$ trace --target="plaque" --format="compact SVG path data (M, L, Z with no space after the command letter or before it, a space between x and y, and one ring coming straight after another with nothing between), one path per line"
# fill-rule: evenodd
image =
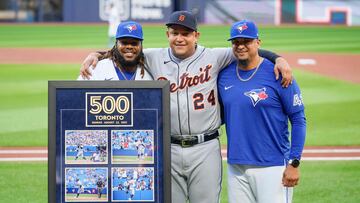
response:
M168 81L49 81L49 112L48 177L48 198L49 202L61 203L66 202L147 202L166 203L171 202L170 125L169 103L170 99L169 85Z

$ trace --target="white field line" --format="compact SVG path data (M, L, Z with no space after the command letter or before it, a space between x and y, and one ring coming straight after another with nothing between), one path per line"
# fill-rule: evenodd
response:
M302 157L301 160L308 161L338 161L355 160L360 160L360 157Z
M38 157L30 158L32 157L28 157L24 158L0 158L0 162L11 161L11 162L14 161L47 161L47 158L45 157Z
M358 149L307 149L303 150L303 153L360 153L360 148ZM221 152L222 154L226 154L227 152L227 150L226 149L222 149Z
M302 156L301 161L347 161L360 160L360 157L303 157ZM226 161L227 159L228 158L224 157L221 159Z
M328 154L333 153L333 154L340 153L360 153L360 149L305 149L304 151L303 149L303 154L320 153ZM306 157L306 155L302 157L301 160L306 161L330 161L351 160L360 160L360 156L339 157L336 157L336 155L332 157ZM226 155L227 151L226 149L221 150L221 151L223 155ZM223 157L223 160L227 160L227 157Z
M47 154L48 151L46 150L0 150L0 154Z
M356 160L360 160L360 157L304 157L303 156L302 161L344 161L349 160L347 161ZM4 162L21 161L45 161L49 160L45 157L39 157L35 158L28 157L24 158L0 158L0 162ZM224 157L221 159L225 161L228 159L225 157Z
M360 149L306 149L302 152L305 153L355 153L360 153ZM308 157L304 156L306 157L302 157L302 160L307 161L328 161L349 160L360 160L360 156L346 157L335 157L337 156L331 157ZM0 154L47 154L47 150L0 150ZM47 157L15 157L11 158L0 158L0 162L3 161L48 161ZM221 153L226 156L227 151L228 150L224 149L220 151L222 152ZM224 156L222 160L226 160L228 159Z
M309 157L305 158L307 157L303 157L302 156L301 161L360 161L360 157ZM222 158L223 161L227 161L227 158L225 157Z
M310 161L327 160L331 161L344 160L360 160L360 157L303 157L302 160L305 161ZM24 158L0 158L0 161L47 161L47 158L45 157L41 157L35 158L28 157ZM223 160L227 160L227 158L225 157L223 157Z
M360 151L360 149L307 149L303 150L303 153L359 153Z
M360 153L360 149L306 149L302 151L304 152L302 153ZM0 150L0 154L47 154L47 150ZM227 151L228 150L225 149L221 150L222 153L226 153Z

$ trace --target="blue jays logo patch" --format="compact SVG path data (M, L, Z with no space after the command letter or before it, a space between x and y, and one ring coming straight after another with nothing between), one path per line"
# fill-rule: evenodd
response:
M137 28L137 26L135 25L129 25L126 27L130 33L134 30L138 29Z
M254 107L256 106L256 104L262 100L264 100L268 98L268 95L266 93L266 88L264 87L265 88L258 89L254 89L244 93L244 95L249 97L251 100Z
M245 30L249 27L246 25L246 23L243 24L238 26L237 28L239 31L239 33L243 33L241 32Z

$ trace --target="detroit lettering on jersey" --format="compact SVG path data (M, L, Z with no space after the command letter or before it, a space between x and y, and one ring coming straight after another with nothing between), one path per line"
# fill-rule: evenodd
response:
M178 85L175 83L171 83L170 86L170 90L171 92L175 92L179 90L185 89L186 87L190 87L195 86L199 84L202 84L209 81L211 79L211 75L209 73L212 66L213 65L209 64L204 68L199 68L199 74L192 76L188 76L191 75L187 72L184 72L180 77L180 84ZM162 76L157 79L158 80L168 80L166 77Z

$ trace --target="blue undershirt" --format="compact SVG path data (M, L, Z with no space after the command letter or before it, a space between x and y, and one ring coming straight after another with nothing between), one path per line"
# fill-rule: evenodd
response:
M120 81L121 80L134 80L135 78L136 71L134 72L129 72L125 70L126 71L121 71L119 68L114 65L114 67L116 71L117 75Z

